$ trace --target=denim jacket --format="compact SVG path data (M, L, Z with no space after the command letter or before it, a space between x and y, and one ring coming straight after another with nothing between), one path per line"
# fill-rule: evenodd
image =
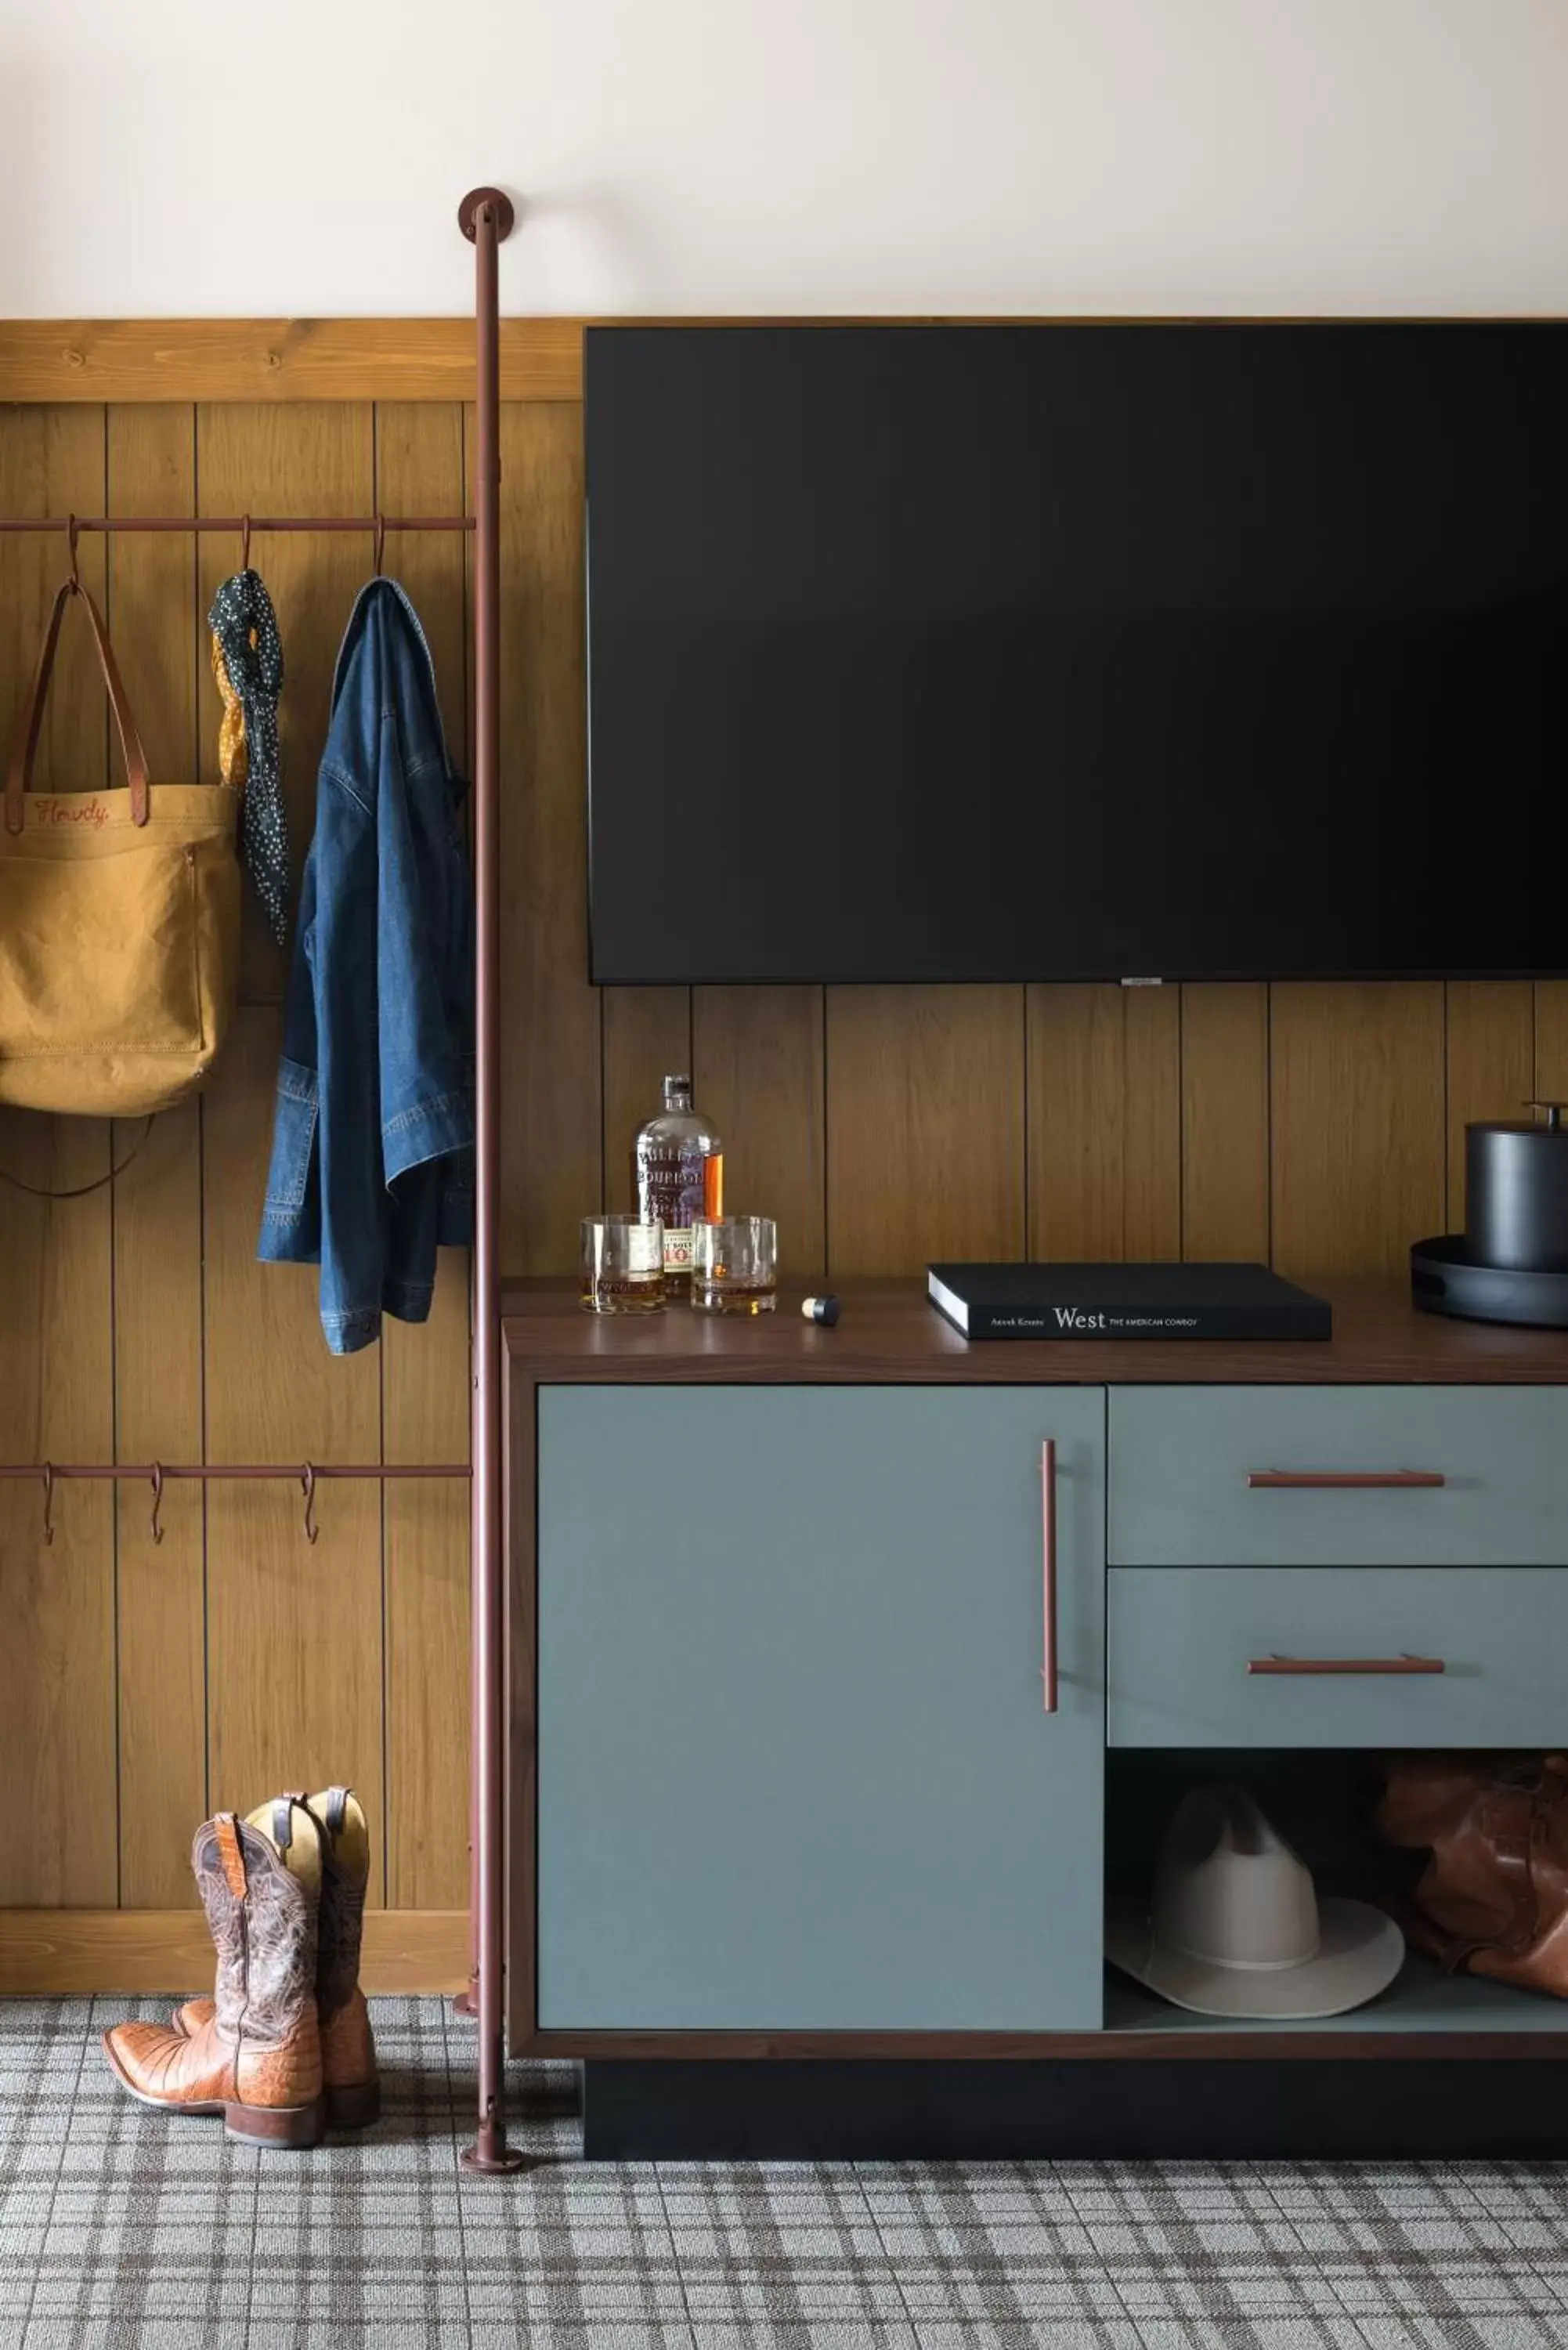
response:
M455 819L463 787L448 761L429 645L410 600L397 583L377 577L358 596L337 661L327 743L319 766L316 828L305 868L277 1084L273 1149L258 1253L263 1260L320 1263L320 1320L333 1353L354 1352L379 1337L382 1311L410 1322L429 1315L439 1245L471 1238L473 1178L472 963L469 873Z

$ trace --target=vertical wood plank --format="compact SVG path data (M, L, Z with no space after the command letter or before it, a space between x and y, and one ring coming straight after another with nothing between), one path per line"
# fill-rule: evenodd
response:
M469 1501L465 1483L420 1481L389 1483L385 1492L386 1596L386 1899L394 1908L466 1908L468 1900ZM429 1324L386 1337L386 1457L389 1461L466 1461L469 1457L469 1297L459 1253L444 1253Z
M576 1271L578 1220L599 1204L603 1140L599 1002L587 978L582 419L580 404L564 403L504 405L501 417L501 547L504 641L500 848L502 908L501 1261L507 1274Z
M0 1810L0 1906L111 1905L118 1899L113 1499L109 1484L63 1483L53 1493L54 1543L44 1543L42 1486L7 1481L0 1490L0 1589L5 1595L5 1637L0 1641L0 1720L4 1720L7 1799ZM7 1194L0 1232L0 1329L4 1334L4 1378L0 1379L0 1450L9 1461L112 1459L109 1201L107 1188L84 1199L50 1203ZM26 1181L61 1189L96 1181L106 1170L104 1130L98 1121L34 1118L18 1111L0 1118L0 1161Z
M823 991L818 987L695 988L692 1017L695 1098L714 1122L724 1147L726 1202L735 1212L770 1214L778 1224L781 1269L791 1277L818 1274L826 1267L826 1087Z
M394 518L411 514L460 515L465 511L463 414L461 402L445 403L379 402L374 420L374 504L389 520L385 546L385 570L404 587L418 611L434 658L448 747L466 774L467 726L466 611L467 542L462 532L400 533Z
M1540 980L1534 983L1534 1063L1533 1089L1539 1098L1568 1100L1568 980Z
M1411 1243L1443 1229L1446 1187L1444 1009L1442 982L1368 983L1292 983L1274 985L1272 1003L1272 1207L1275 1263L1291 1274L1405 1274Z
M5 1598L5 1636L0 1640L0 1719L5 1725L6 1803L0 1806L0 1904L112 1904L117 1898L113 1501L109 1486L60 1486L54 1494L54 1544L42 1541L42 1488L12 1482L0 1489L0 1589ZM7 1191L0 1218L0 1448L10 1460L110 1459L113 1438L112 1337L109 1305L111 1206L109 1190L54 1203ZM0 410L0 505L11 513L45 515L99 510L104 491L105 421L101 407ZM34 782L38 788L89 788L106 783L107 709L81 614L67 613ZM67 567L64 534L12 538L0 552L0 675L11 682L10 726L22 683L32 675L49 602ZM109 1169L109 1130L104 1122L0 1110L0 1163L28 1182L61 1189L98 1180ZM80 546L80 573L101 598L105 547L99 539Z
M358 1788L378 1837L382 1821L381 1494L370 1482L331 1482L317 1494L318 1544L307 1544L297 1482L216 1482L208 1489L210 1784L213 1805L247 1809L281 1787L348 1781ZM319 1326L315 1268L256 1263L255 1247L269 1149L280 1024L273 1007L244 1007L204 1100L207 1458L231 1461L377 1461L380 1452L377 1352L330 1357Z
M1124 988L1114 985L1049 985L1027 990L1028 1046L1029 1253L1049 1260L1112 1261L1174 1258L1180 1248L1179 1001L1175 988Z
M421 1481L389 1484L385 1500L386 1600L387 1901L395 1908L466 1908L468 1900L469 1490L465 1484ZM467 1378L444 1376L454 1358L466 1362L470 1329L467 1292L443 1263L429 1325L399 1338L400 1365L394 1384L389 1366L388 1461L465 1461L470 1456ZM415 1372L416 1351L430 1357Z
M192 1829L206 1810L204 1516L202 1487L174 1482L163 1493L161 1544L152 1540L149 1491L121 1486L117 1495L121 1901L127 1906L175 1907L196 1899L188 1860ZM162 1116L115 1185L113 1289L118 1458L191 1461L202 1458L201 1106L195 1099ZM201 647L193 538L129 536L109 540L109 625L156 783L192 780L197 773L197 659ZM127 514L194 511L194 413L187 406L111 407L108 418L109 511ZM123 1159L139 1131L133 1122L116 1128L116 1156Z
M467 1906L467 1803L469 1497L466 1485L421 1482L391 1482L385 1488L386 1899L396 1908ZM442 1251L430 1321L421 1326L387 1321L381 1345L385 1458L389 1461L466 1461L469 1454L469 1270L466 1251ZM376 419L377 504L387 515L461 513L464 494L462 412L455 404L380 404ZM460 535L404 536L389 531L387 566L409 590L431 646L450 751L466 774L465 546Z
M604 1205L612 1212L631 1212L636 1206L631 1151L638 1128L661 1106L663 1076L692 1071L691 991L684 987L612 987L602 992L604 1120L603 1136Z
M1269 1003L1264 984L1189 984L1182 989L1182 1256L1189 1261L1268 1261L1271 1248L1269 1175Z
M46 516L101 510L105 494L105 411L100 405L5 409L0 412L0 479L8 513ZM109 711L89 630L79 609L64 617L33 777L35 789L82 789L107 780ZM4 680L7 749L17 707L35 670L49 606L68 568L67 535L63 525L58 535L19 535L6 540L0 567L0 680ZM78 574L102 606L105 598L106 548L103 537L90 535L78 541ZM124 783L118 763L111 780Z
M361 1792L378 1840L383 1834L381 1492L374 1483L331 1483L318 1499L319 1544L306 1544L296 1486L217 1483L209 1489L209 1780L214 1804L250 1806L280 1786L351 1779ZM206 1440L213 1461L379 1460L381 1448L378 1352L331 1357L319 1327L315 1269L258 1264L255 1251L270 1141L281 1021L275 1008L246 1008L204 1105ZM371 512L373 421L369 407L307 404L275 410L221 406L198 411L198 481L207 511ZM256 539L252 552L276 604L284 645L283 751L296 876L309 838L336 655L355 593L369 571L369 537L348 537ZM285 965L247 895L250 927L242 989L266 996L279 992ZM215 539L202 541L202 609L239 551ZM208 695L202 744L210 758L217 702Z
M236 403L202 405L196 411L201 510L212 515L271 511L299 515L373 512L373 416L368 404L305 402L283 408ZM276 611L284 651L285 681L279 705L280 754L289 833L292 885L295 895L314 823L317 765L326 735L335 660L356 592L370 573L371 535L369 518L365 537L259 535L253 538L251 559L265 582ZM240 987L242 1002L281 1001L288 960L274 941L253 890L245 889ZM199 608L202 627L215 589L240 562L240 539L209 533L198 540ZM201 744L203 781L217 781L218 699L210 682L202 689Z
M1535 1050L1533 991L1529 982L1478 983L1454 981L1446 987L1448 1093L1447 1232L1463 1232L1466 1213L1466 1124L1480 1119L1519 1119L1529 1115L1522 1105L1533 1097Z
M918 1274L931 1258L1016 1258L1023 1248L1024 1021L1023 990L1011 986L831 987L826 1005L828 1169L827 1255L832 1274Z

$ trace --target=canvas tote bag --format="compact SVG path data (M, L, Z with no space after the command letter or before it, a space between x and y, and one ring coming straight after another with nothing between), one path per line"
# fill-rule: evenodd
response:
M209 1072L232 1020L237 981L241 889L235 838L239 795L229 786L150 783L145 756L99 610L74 572L57 593L32 685L19 714L5 784L0 841L0 1103L46 1111L109 1117L150 1116L191 1094ZM34 792L29 788L63 613L73 599L86 607L123 754L128 788Z

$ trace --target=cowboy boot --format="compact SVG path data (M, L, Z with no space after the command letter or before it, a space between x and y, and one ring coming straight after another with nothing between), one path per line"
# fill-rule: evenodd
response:
M134 2022L116 2025L102 2035L106 2055L120 2084L141 2101L171 2111L223 2116L229 2135L296 2148L319 2143L325 2127L320 2043L315 1992L321 1854L313 1821L308 1835L295 1835L288 1859L262 1827L222 1813L197 1830L192 1866L218 1958L214 1997L199 2028L188 2035L170 2026Z
M322 1862L317 1989L327 2124L334 2128L366 2127L379 2117L381 2095L367 2002L358 1981L369 1864L369 1838L364 1811L350 1788L334 1787L306 1796L286 1795L252 1816L258 1821L269 1814L274 1839L286 1849L290 1811L304 1809L318 1833ZM201 2029L212 2012L212 2002L199 1998L184 2003L174 2014L174 2028L188 2035Z

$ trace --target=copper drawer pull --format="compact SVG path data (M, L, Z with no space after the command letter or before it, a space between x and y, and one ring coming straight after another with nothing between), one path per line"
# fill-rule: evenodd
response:
M1407 1654L1393 1658L1369 1659L1322 1659L1288 1657L1276 1654L1266 1658L1248 1659L1247 1670L1250 1675L1366 1675L1442 1674L1447 1670L1444 1659Z
M1442 1472L1405 1470L1378 1472L1310 1472L1271 1470L1249 1471L1247 1481L1250 1489L1395 1490L1441 1488L1447 1482Z
M1041 1466L1043 1490L1042 1549L1043 1568L1043 1642L1042 1661L1043 1711L1049 1715L1058 1711L1057 1608L1056 1446L1054 1440L1047 1439L1042 1443Z

